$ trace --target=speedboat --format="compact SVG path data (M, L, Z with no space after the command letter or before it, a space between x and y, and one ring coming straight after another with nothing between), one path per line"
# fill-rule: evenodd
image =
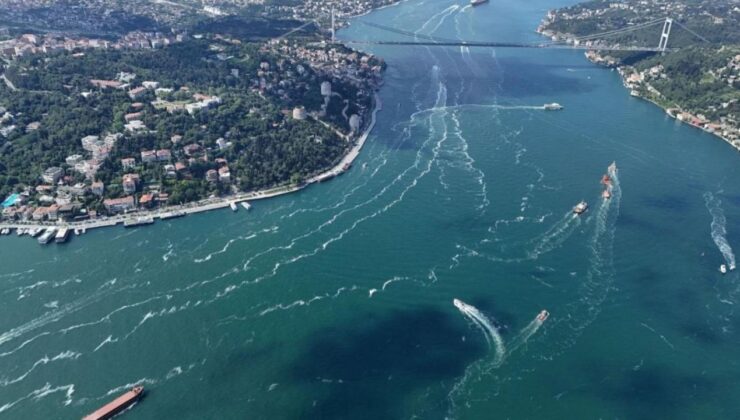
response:
M602 198L606 199L610 199L611 198L611 194L608 188L602 192Z
M588 206L588 204L584 201L580 201L573 209L573 213L577 215L579 215L583 213L587 210Z
M544 322L549 317L549 313L547 310L543 310L538 314L536 319L541 322Z
M728 273L727 272L727 266L725 264L721 264L719 270L722 274Z

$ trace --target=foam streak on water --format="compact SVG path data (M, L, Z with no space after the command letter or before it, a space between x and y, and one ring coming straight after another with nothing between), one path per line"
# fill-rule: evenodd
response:
M723 256L730 271L736 267L734 252L727 239L726 222L726 218L723 210L721 206L721 200L717 198L710 192L703 194L706 206L712 218L710 226L712 239Z

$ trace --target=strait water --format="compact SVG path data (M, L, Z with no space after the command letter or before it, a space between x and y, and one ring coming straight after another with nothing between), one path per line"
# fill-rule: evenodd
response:
M740 280L736 271L721 277L716 268L734 257L731 246L740 244L740 191L737 154L722 141L669 119L660 109L628 95L616 73L591 65L578 51L372 47L389 62L379 122L351 172L337 179L289 196L255 203L251 212L217 211L130 230L119 228L92 231L63 245L40 246L28 238L0 237L0 418L80 418L135 384L145 384L148 394L127 416L138 419L273 418L734 418L740 410L737 349L740 342ZM463 1L413 0L357 19L449 38L510 41L536 41L533 30L546 10L566 2L498 0L471 10ZM611 201L601 201L599 178L614 159L620 168ZM340 35L346 39L399 37L356 23ZM568 212L582 198L592 206L578 219ZM545 112L534 107L557 101L566 107L562 112ZM552 313L544 324L533 320L542 308ZM455 297L473 306L461 311L451 303Z

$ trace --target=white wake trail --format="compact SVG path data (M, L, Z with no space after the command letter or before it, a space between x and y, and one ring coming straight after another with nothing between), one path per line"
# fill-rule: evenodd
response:
M503 363L506 352L505 344L497 329L486 316L473 306L458 300L455 305L461 313L469 319L480 328L483 332L487 341L494 343L495 357L491 367L498 367Z
M736 268L735 256L731 246L727 240L726 219L724 212L721 206L721 201L710 192L706 192L703 196L705 200L705 204L712 218L711 225L711 235L714 242L723 256L730 270L732 270Z

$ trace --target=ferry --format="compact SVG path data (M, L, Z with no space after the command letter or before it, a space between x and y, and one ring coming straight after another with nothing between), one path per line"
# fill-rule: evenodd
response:
M231 202L229 205L232 211L236 212L237 210L238 212L238 208L236 204L237 203Z
M56 228L47 228L41 236L39 236L37 240L39 244L48 244L54 237L56 232Z
M131 406L139 400L143 395L144 388L141 386L136 386L130 390L109 403L83 418L83 420L100 420L109 419L120 413Z
M542 310L536 317L538 321L543 322L549 317L549 312L546 310Z
M154 221L153 217L137 217L139 218L132 219L128 219L124 221L124 227L126 228L152 224L154 223Z
M561 110L565 108L564 107L558 103L548 103L543 106L543 109L549 111Z
M583 201L580 201L573 209L573 213L577 215L579 215L583 213L587 210L588 206L587 202Z
M470 6L478 6L483 4L489 1L487 0L471 0L470 4L472 5Z
M63 243L67 241L69 237L70 233L70 230L66 228L62 228L57 231L57 232L55 236L55 242L58 243Z
M245 201L244 201L239 204L243 205L241 206L247 210L250 210L252 206L249 202Z

